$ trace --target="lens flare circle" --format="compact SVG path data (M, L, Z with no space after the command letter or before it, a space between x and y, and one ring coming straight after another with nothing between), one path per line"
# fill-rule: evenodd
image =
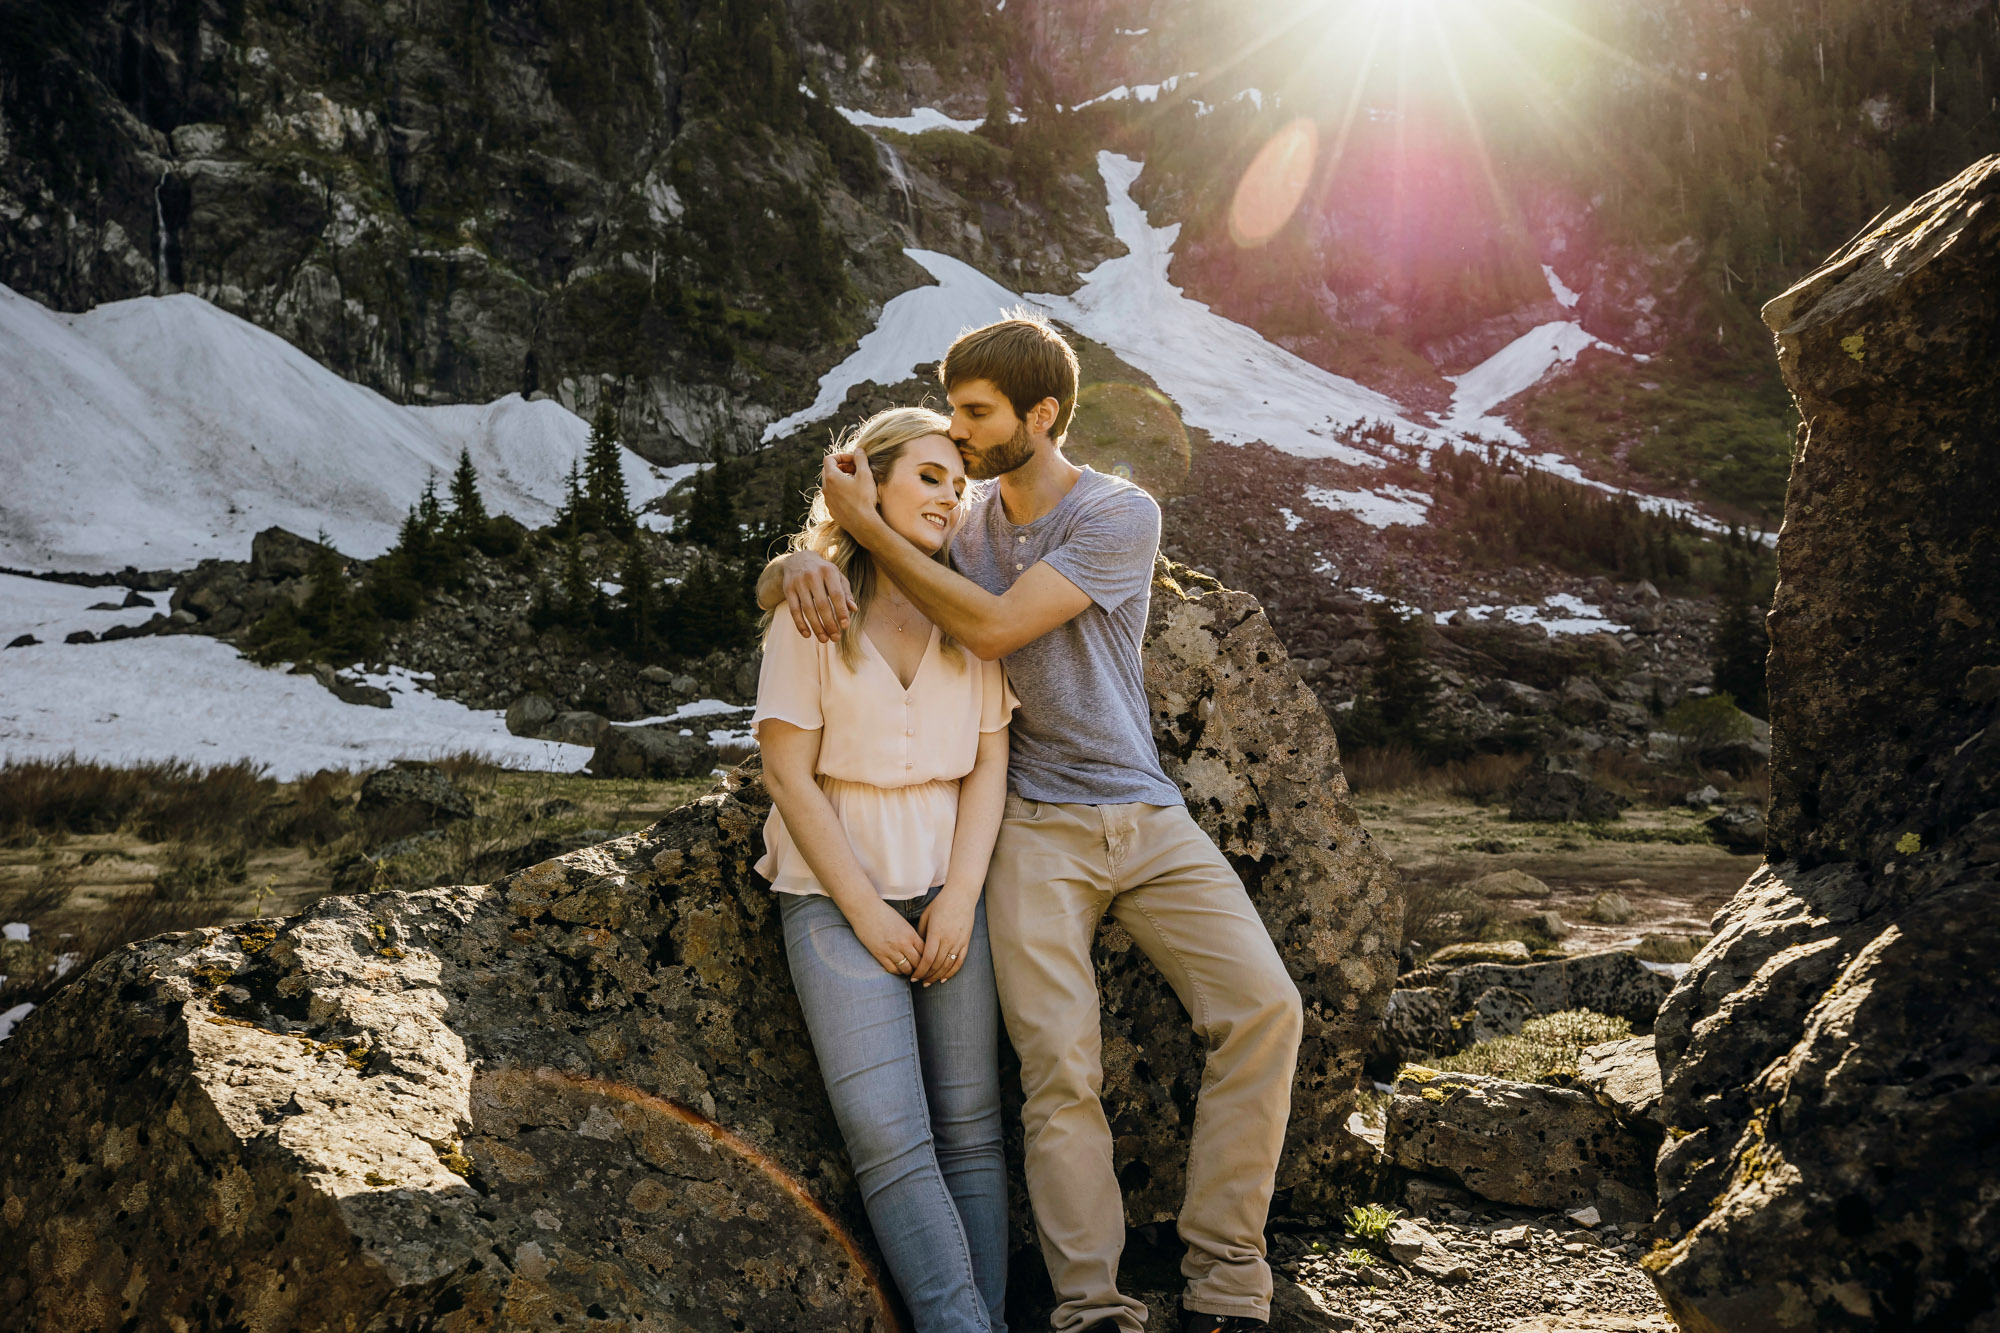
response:
M1188 433L1173 402L1156 388L1123 381L1095 381L1082 387L1064 453L1074 461L1137 483L1159 500L1180 493L1187 480L1192 458Z
M1257 153L1239 181L1230 209L1229 222L1232 239L1240 248L1258 248L1275 236L1297 209L1311 178L1318 153L1318 129L1312 119L1296 118L1271 137Z

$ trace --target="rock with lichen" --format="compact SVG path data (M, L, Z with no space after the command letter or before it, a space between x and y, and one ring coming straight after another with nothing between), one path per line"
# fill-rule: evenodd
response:
M1901 1328L1998 1329L1992 1130L2000 1104L2000 1017L1992 961L2000 952L2000 718L2000 580L1992 576L2000 535L2000 160L1991 156L1867 231L1764 310L1803 420L1789 483L1770 636L1771 788L1765 863L1717 918L1717 931L1664 1006L1657 1031L1667 1138L1658 1161L1663 1225L1679 1228L1677 1243L1647 1261L1679 1325L1712 1333Z
M490 885L324 898L300 916L151 939L111 955L24 1022L0 1062L0 1253L0 1326L40 1332L213 1326L474 1329L889 1329L894 1315L788 976L771 893L751 872L769 805L753 766L644 831L547 861ZM1252 600L1167 569L1157 589L1146 667L1165 759L1200 821L1242 872L1304 995L1307 1025L1280 1185L1313 1207L1367 1149L1345 1133L1356 1069L1393 977L1396 909L1390 873L1347 801L1332 732ZM1099 944L1108 1112L1134 1224L1175 1212L1203 1051L1170 989L1123 932L1108 926Z

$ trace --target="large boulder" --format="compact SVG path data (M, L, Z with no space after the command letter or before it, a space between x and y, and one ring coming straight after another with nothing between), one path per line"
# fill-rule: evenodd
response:
M751 874L769 802L752 770L642 832L542 863L491 885L323 899L300 917L158 938L111 955L20 1026L0 1064L0 1254L0 1326L38 1332L142 1327L480 1328L890 1329L889 1299L870 1273L873 1248L789 981L771 892ZM1391 874L1348 801L1330 727L1253 600L1183 576L1160 581L1146 658L1163 756L1197 816L1241 871L1304 996L1307 1026L1279 1183L1294 1210L1329 1211L1346 1165L1366 1169L1373 1151L1345 1131L1360 1059L1393 977L1397 909ZM1177 1210L1203 1051L1171 991L1121 930L1108 926L1099 941L1107 1104L1131 1223L1157 1222ZM1017 1202L1018 1263L1039 1265Z
M1610 1220L1634 1220L1653 1213L1652 1149L1657 1139L1634 1133L1616 1111L1587 1090L1409 1066L1399 1072L1390 1102L1384 1151L1396 1166L1454 1181L1478 1196L1499 1202L1549 1209L1594 1206Z
M364 811L406 814L421 824L437 824L472 818L475 811L470 797L434 764L400 760L390 768L372 772L363 781L357 800L358 807Z
M1663 1008L1657 1032L1668 1137L1658 1163L1663 1222L1680 1240L1650 1262L1663 1297L1683 1328L1700 1332L2000 1328L1994 1125L2000 1122L2000 1004L1994 981L2000 950L2000 781L2000 581L1993 574L2000 537L2000 205L2000 157L1992 157L1878 224L1766 308L1785 378L1803 414L1778 550L1779 582L1770 619L1771 789L1765 864L1715 920L1718 929Z
M271 582L306 576L315 560L325 554L339 555L328 546L278 527L273 526L260 531L253 537L249 574L252 579Z
M1629 801L1595 780L1581 761L1569 756L1539 755L1511 788L1509 818L1516 821L1562 822L1566 821L1601 822L1615 820Z
M676 779L696 776L710 771L716 765L717 754L706 738L675 724L662 725L606 726L586 767L593 776L604 778L655 779Z

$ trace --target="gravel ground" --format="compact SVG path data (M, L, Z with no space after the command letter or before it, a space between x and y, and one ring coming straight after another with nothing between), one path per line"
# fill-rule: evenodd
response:
M1296 1233L1276 1236L1272 1257L1280 1271L1293 1279L1331 1327L1385 1333L1424 1330L1450 1333L1556 1333L1560 1330L1670 1331L1674 1328L1638 1260L1651 1243L1638 1226L1583 1228L1561 1215L1483 1205L1474 1211L1453 1210L1440 1219L1416 1220L1468 1274L1441 1281L1395 1260L1384 1244L1362 1241L1343 1232ZM1273 1320L1307 1329L1313 1322L1303 1309L1298 1320Z

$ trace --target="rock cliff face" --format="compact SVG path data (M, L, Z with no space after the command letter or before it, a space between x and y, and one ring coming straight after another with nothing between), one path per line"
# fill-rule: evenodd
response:
M1803 418L1779 546L1780 580L1771 620L1772 782L1769 859L1718 918L1718 934L1668 1000L1657 1027L1669 1139L1658 1162L1664 1219L1687 1233L1653 1262L1659 1287L1685 1330L2000 1329L2000 1243L1992 1208L2000 1021L1992 962L2000 953L2000 728L2000 579L2000 380L2000 158L1988 158L1859 237L1764 311Z
M796 405L887 297L929 280L899 249L912 243L955 252L1048 290L1072 272L1053 237L1100 230L1100 208L1057 182L1064 220L1039 200L995 199L1006 226L979 231L982 208L921 167L907 168L810 89L835 17L810 4L726 3L296 5L283 0L218 0L161 7L132 0L21 0L0 18L0 283L62 310L184 289L274 331L336 371L403 401L462 402L542 390L587 416L609 396L634 447L665 460L753 446L764 424ZM928 5L929 29L916 32L897 3L876 6L866 39L931 50L963 26L973 41L990 39L981 5Z
M154 939L109 958L21 1027L1 1064L0 1245L0 1324L35 1331L221 1326L476 1329L887 1329L894 1309L867 1264L872 1248L790 985L769 893L750 873L768 802L751 774L646 830L536 866L493 885L322 900L303 916ZM1146 660L1162 751L1198 817L1242 871L1307 1000L1307 1029L1281 1182L1295 1207L1333 1198L1355 1073L1392 978L1396 907L1388 870L1348 803L1331 730L1252 600L1163 569ZM1100 941L1108 1105L1134 1224L1172 1215L1202 1055L1171 992L1118 931Z

